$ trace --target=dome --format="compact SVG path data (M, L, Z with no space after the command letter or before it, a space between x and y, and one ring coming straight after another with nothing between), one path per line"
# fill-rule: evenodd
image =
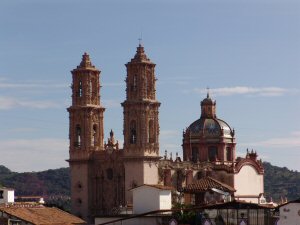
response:
M209 95L209 93L207 93L207 97L201 101L201 115L200 119L197 120L192 123L187 129L190 133L190 135L194 136L209 137L218 138L216 137L233 138L234 136L234 131L226 122L222 120L217 118L216 113L216 101L212 100Z
M221 137L231 138L234 136L234 132L226 122L220 119L214 118L205 118L203 117L195 121L189 126L187 130L189 130L191 135L196 135L210 137Z

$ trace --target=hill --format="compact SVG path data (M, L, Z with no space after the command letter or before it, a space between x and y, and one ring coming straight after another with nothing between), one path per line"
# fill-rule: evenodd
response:
M16 196L29 195L54 196L55 195L70 196L70 181L69 168L52 169L40 172L29 172L21 173L13 172L3 166L0 166L0 184L7 187L14 188Z
M16 196L43 196L46 201L48 206L54 206L70 212L70 173L69 168L52 169L40 172L29 172L21 173L13 172L4 166L0 166L0 185L7 187L14 188Z
M285 167L282 168L277 166L274 166L267 162L263 163L265 170L265 177L264 181L265 191L265 195L268 197L272 197L274 201L279 201L281 197L287 197L289 201L290 200L294 200L295 199L300 198L300 172L291 170Z
M31 172L21 173L13 172L4 166L0 166L0 185L8 187L14 188L17 196L24 195L40 195L48 197L50 199L57 199L58 198L69 199L70 193L70 173L69 168L52 169L40 172ZM272 197L274 201L280 201L281 196L286 197L290 200L296 199L300 197L300 172L290 170L285 167L281 168L281 167L274 166L267 162L263 163L265 170L265 178L264 182L265 188L265 193L266 197Z

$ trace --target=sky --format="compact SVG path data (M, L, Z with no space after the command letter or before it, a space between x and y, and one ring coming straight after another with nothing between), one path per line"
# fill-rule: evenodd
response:
M211 97L217 101L217 116L227 122L236 131L237 151L238 156L245 156L246 149L254 149L262 160L277 165L300 171L300 40L300 1L295 0L152 0L88 0L0 0L0 164L18 172L35 171L67 167L68 151L68 114L66 109L71 103L71 71L80 63L82 54L88 52L94 65L101 70L101 102L106 108L104 116L105 140L109 135L110 128L114 130L116 138L122 144L123 111L120 104L125 100L125 65L134 55L141 37L147 55L156 64L157 88L157 99L161 102L160 113L160 154L163 155L165 150L181 155L182 131L200 116L200 101L205 98L208 86Z

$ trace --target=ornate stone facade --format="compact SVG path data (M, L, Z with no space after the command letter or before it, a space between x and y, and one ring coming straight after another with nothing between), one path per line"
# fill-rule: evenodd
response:
M89 55L85 53L80 64L76 69L72 70L72 105L68 108L70 123L69 131L70 137L69 162L71 173L71 196L72 212L88 221L92 221L95 215L102 214L110 214L114 212L115 207L124 204L124 168L122 160L123 152L119 150L118 145L114 140L112 131L108 143L104 145L103 116L105 110L102 106L100 99L100 85L99 81L100 71L93 66L90 60Z
M156 94L155 85L156 81L155 72L155 64L151 62L144 52L144 47L139 44L135 56L126 65L127 69L126 86L126 99L122 104L124 111L124 125L123 129L124 139L124 154L125 178L125 189L130 189L136 186L146 184L157 184L158 180L157 172L159 156L159 122L158 117L160 104L156 99ZM131 192L127 191L126 194L126 201L131 202L132 197Z
M132 201L131 188L145 184L173 186L178 192L186 185L191 184L204 177L211 177L237 190L236 197L243 200L250 201L257 199L263 192L263 167L255 152L248 152L245 158L236 157L236 148L235 131L225 121L218 118L216 114L216 102L211 99L209 95L201 102L201 116L183 131L183 160L176 154L174 160L171 153L169 158L166 152L163 158L159 156L159 111L160 103L156 98L156 89L155 64L146 56L143 46L139 45L135 55L126 65L127 70L126 81L126 100L122 103L124 120L123 126L124 142L123 149L119 149L119 143L115 141L113 131L111 131L107 143L104 143L103 123L104 111L100 99L100 71L93 66L88 55L85 53L79 66L72 71L72 105L68 108L70 123L69 133L70 137L69 161L71 172L71 190L72 212L92 223L95 216L117 214L120 206L130 205Z

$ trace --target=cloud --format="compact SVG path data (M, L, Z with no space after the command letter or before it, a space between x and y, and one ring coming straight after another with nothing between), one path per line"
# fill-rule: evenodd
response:
M14 133L20 133L18 132L22 133L29 132L34 132L38 130L37 128L24 127L21 127L17 128L13 128L6 131Z
M14 89L23 88L30 89L35 88L40 89L49 88L53 89L54 88L66 88L70 85L66 84L57 84L48 82L34 83L36 82L30 83L23 83L25 82L19 83L14 83L4 82L7 81L3 79L2 81L0 78L0 88L5 89Z
M39 171L48 169L53 168L65 167L69 165L65 161L68 157L69 144L67 139L44 138L42 139L20 139L0 140L0 144L1 148L5 150L5 154L2 154L0 161L0 165L3 165L14 171L22 172L29 171Z
M226 87L211 89L209 89L209 92L213 94L215 96L229 96L236 95L257 96L263 96L268 97L281 96L287 94L297 93L300 91L296 89L288 89L277 87L263 87L259 88L242 86L237 86L235 87ZM205 94L207 93L207 89L199 88L195 88L194 87L193 92L199 94Z
M277 138L273 138L261 141L254 143L245 143L239 145L243 146L256 146L270 148L298 148L300 151L300 131L295 131L291 133L290 136Z
M160 137L163 138L172 138L177 137L181 134L177 131L179 130L161 130L160 133Z
M64 104L60 104L57 102L42 100L44 101L36 101L21 99L10 97L6 97L0 96L0 110L6 110L20 107L29 108L39 109L58 108L59 108L65 105Z
M157 84L157 85L172 84L181 85L185 85L189 84L195 80L199 78L197 78L189 76L184 76L182 77L171 77L158 79Z

